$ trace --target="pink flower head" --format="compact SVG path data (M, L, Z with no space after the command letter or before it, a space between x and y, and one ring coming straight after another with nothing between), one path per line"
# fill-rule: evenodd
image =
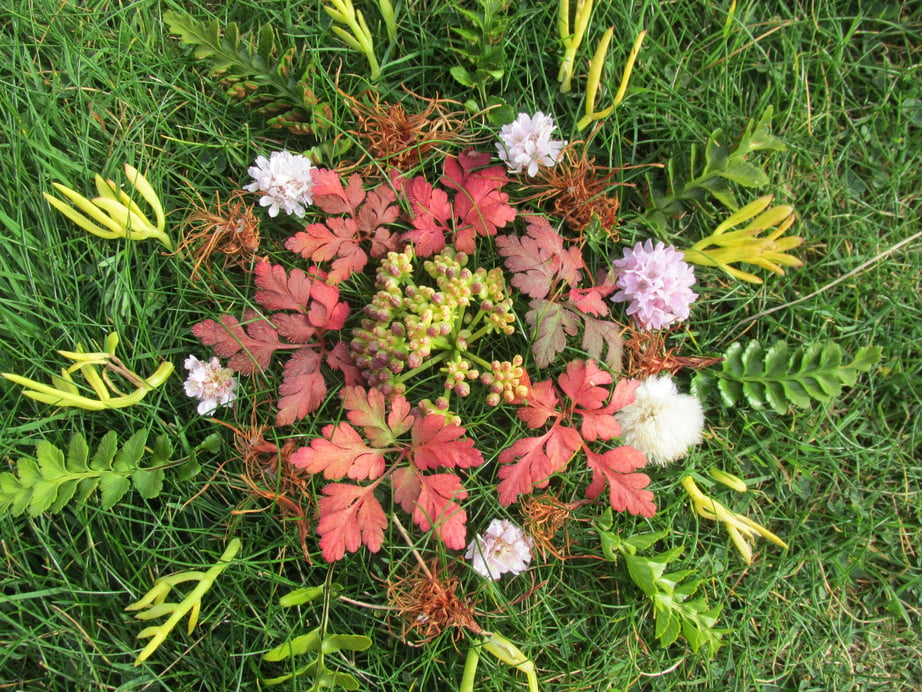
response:
M625 249L623 258L612 263L617 274L616 285L620 290L611 298L615 302L629 302L627 312L643 330L655 330L664 328L688 318L691 304L699 297L690 288L696 281L693 268L683 261L684 255L672 246L667 246L661 241L654 246L649 238L645 244L637 243L633 249Z
M533 117L521 112L515 121L502 127L499 134L500 141L496 145L500 159L505 162L509 171L513 173L520 173L525 170L529 176L536 176L540 166L551 167L555 165L566 142L551 139L555 125L551 117L538 110Z
M485 532L477 536L468 547L465 558L471 561L472 568L485 578L495 581L504 573L518 574L528 566L532 557L532 540L526 536L520 527L506 519L493 519Z
M220 406L230 406L236 398L236 390L237 382L231 369L222 367L218 358L214 357L207 363L200 360L194 356L190 355L183 364L189 373L184 385L187 396L200 400L197 410L200 415L208 415L212 413Z
M254 165L248 169L249 175L253 178L253 182L247 185L243 189L250 192L261 194L259 204L264 207L269 207L268 211L269 217L276 217L281 209L287 214L302 217L306 214L306 206L312 204L312 195L313 181L311 172L312 164L309 158L286 151L276 151L267 159L263 156L258 156Z

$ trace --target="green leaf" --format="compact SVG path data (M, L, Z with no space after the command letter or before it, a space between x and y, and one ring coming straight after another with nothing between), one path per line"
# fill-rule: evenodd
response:
M283 607L291 607L313 601L321 597L326 589L322 586L307 587L295 590L283 596L279 600L279 604Z
M88 465L89 449L86 441L84 437L81 433L74 433L71 438L67 454L66 467L69 472L76 473L87 473L90 469Z
M127 440L119 451L114 461L113 468L116 472L123 474L128 474L133 470L138 468L145 452L145 447L148 434L147 430L141 429L136 432Z
M38 480L31 486L31 496L29 506L29 515L32 517L37 517L48 509L54 504L58 491L58 487L56 483L45 480Z
M371 647L373 641L368 637L363 635L341 634L332 634L324 638L322 644L322 651L326 654L335 653L341 650L354 651L364 651Z
M791 407L807 408L815 401L826 404L839 396L843 387L855 385L858 371L868 371L881 358L881 349L876 347L861 348L852 363L844 364L841 348L834 342L815 343L792 350L783 342L776 342L766 350L756 341L750 341L745 348L739 343L734 343L726 350L720 372L712 372L708 377L715 377L723 404L728 407L737 406L744 398L755 408L767 403L775 412L784 413Z
M318 627L307 634L299 636L269 651L263 656L263 660L273 662L284 660L290 657L301 655L310 652L320 652L322 649L321 629Z
M461 65L450 68L450 73L453 78L463 86L470 88L475 88L477 84L476 80L470 72Z
M49 480L53 480L67 473L65 466L63 452L49 442L42 440L36 446L36 453L39 472L42 479Z
M115 471L102 471L98 480L100 492L100 504L103 509L110 509L121 500L124 495L130 488L130 483L128 478Z
M159 495L162 490L165 474L162 468L152 468L148 469L139 469L133 472L130 477L134 487L142 498L147 499L152 499Z
M108 431L101 440L90 462L90 469L97 471L112 470L112 462L115 456L117 449L117 435L115 431Z
M722 177L745 187L757 187L767 185L770 181L766 173L757 167L744 161L735 160L729 163L719 174Z

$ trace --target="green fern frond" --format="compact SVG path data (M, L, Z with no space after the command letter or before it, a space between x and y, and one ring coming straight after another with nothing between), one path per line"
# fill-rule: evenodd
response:
M836 342L819 343L791 350L786 343L778 341L766 349L756 339L744 346L738 342L731 345L725 353L721 370L712 372L702 371L695 378L692 389L700 394L707 394L715 385L725 406L732 407L744 401L757 408L768 406L778 413L784 413L793 407L808 408L813 401L828 403L839 396L844 387L853 386L861 372L866 372L881 359L882 348L873 346L861 348L850 363L844 365L842 350Z
M249 46L236 23L229 23L222 32L218 20L208 23L200 22L184 12L168 11L163 15L171 33L178 35L182 43L192 46L194 58L211 61L213 75L220 78L230 99L270 117L267 122L272 127L285 128L296 134L320 134L329 125L326 117L317 117L328 112L328 106L318 102L307 83L313 65L307 64L309 53L303 48L299 50L294 47L282 49L271 26L263 24L256 33L255 42Z

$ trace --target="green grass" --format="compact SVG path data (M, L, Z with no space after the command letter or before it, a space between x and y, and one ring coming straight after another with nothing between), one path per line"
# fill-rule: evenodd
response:
M724 499L786 539L790 551L760 542L753 566L744 566L722 529L691 514L675 467L651 471L660 511L651 522L618 516L615 527L625 534L671 528L663 546L686 546L679 568L697 570L710 603L721 606L726 645L710 660L684 645L658 646L650 609L622 567L594 559L534 561L528 573L490 586L460 568L462 589L476 602L479 624L514 641L535 663L543 690L677 690L700 685L712 690L913 690L922 685L922 557L922 415L922 241L918 237L922 207L922 13L887 3L741 3L728 17L728 3L638 1L598 4L578 61L573 93L561 96L554 81L561 52L553 41L553 2L512 4L504 75L486 89L518 110L552 112L568 140L577 139L587 63L605 27L616 26L605 83L615 84L636 33L649 31L625 101L592 139L589 149L601 164L639 166L621 171L622 241L642 240L645 176L658 180L667 157L683 157L718 127L733 136L771 105L773 130L790 149L758 160L766 167L777 202L795 205L806 265L757 287L738 284L714 271L698 271L701 301L673 343L688 354L720 354L733 340L783 338L793 346L833 338L850 354L871 343L883 347L883 361L834 403L784 415L708 401L708 438L680 466L699 473L714 465L755 481L758 492ZM164 358L180 367L187 353L205 354L189 327L202 319L251 305L252 281L240 271L216 272L214 282L190 283L191 257L167 256L157 244L104 241L84 234L50 208L39 195L56 181L88 193L94 171L117 178L125 161L146 172L165 202L174 239L191 201L241 186L255 156L278 148L305 149L316 143L268 129L256 114L229 105L205 70L168 34L160 12L172 3L19 1L0 11L0 231L0 370L46 380L64 363L55 352L120 332L127 362L145 376ZM251 690L272 670L259 660L264 652L318 625L320 606L283 609L277 599L295 587L322 584L327 574L312 535L313 567L304 561L294 530L272 508L242 492L232 433L198 416L175 378L134 408L97 413L50 410L21 397L18 387L0 383L0 466L31 453L39 439L64 447L77 430L94 443L108 430L168 433L180 457L216 430L226 443L191 481L168 477L163 494L149 502L132 493L108 512L92 501L35 518L0 516L0 690ZM344 598L330 604L329 630L372 636L372 649L330 662L372 690L456 690L472 635L450 630L423 647L408 646L400 637L403 624L389 609L384 580L404 575L416 565L412 547L450 567L457 555L411 528L411 547L392 529L375 557L363 549L333 568ZM447 2L398 3L398 45L380 47L382 100L409 100L404 89L463 102L477 95L451 80L450 26L460 21ZM317 91L332 104L338 131L352 127L336 91L362 92L365 61L334 38L319 4L182 3L195 17L240 21L244 29L271 22L285 39L314 47ZM132 667L142 626L123 610L163 574L213 565L231 535L245 547L204 598L200 624L188 637L182 624L144 666ZM468 427L489 461L468 480L470 527L478 532L497 514L520 520L516 505L504 510L495 502L495 456L519 435L513 413L473 407ZM524 676L484 654L475 690L526 689ZM272 396L275 379L243 380L240 406L217 416L241 428L250 424L251 402ZM687 247L718 223L717 207L689 215L669 227L673 241ZM576 555L598 554L598 539L589 522L599 509L581 507L567 530ZM298 224L265 224L263 253L292 266L282 243ZM552 486L564 499L579 498L590 477L581 462ZM312 437L326 421L317 416L269 438ZM602 265L619 246L605 239L592 244ZM373 3L363 3L375 37L385 36ZM358 279L342 289L357 305L368 290ZM489 127L477 125L482 150L492 150ZM310 689L304 677L286 688Z

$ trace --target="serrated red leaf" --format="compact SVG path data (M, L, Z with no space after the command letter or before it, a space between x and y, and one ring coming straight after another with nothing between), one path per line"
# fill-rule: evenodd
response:
M468 495L459 477L449 473L427 475L417 475L421 490L416 500L413 515L414 522L424 531L432 529L448 548L461 550L466 546L466 512L454 500L464 500Z
M503 465L497 474L501 480L497 487L500 504L506 507L514 501L518 495L531 493L533 489L546 487L551 476L564 468L582 443L579 433L574 429L560 425L556 425L542 436L519 439L499 455L499 462Z
M322 429L322 437L313 439L308 446L301 447L291 454L290 460L293 465L312 474L322 473L327 480L338 480L347 477L353 480L377 479L384 471L385 459L382 451L368 446L358 432L349 423L341 422L335 426L329 424Z
M401 466L393 471L390 478L393 486L394 495L394 499L407 514L412 515L415 509L417 500L421 491L421 485L419 481L419 474L413 466Z
M259 289L255 295L255 300L269 311L284 310L304 311L311 297L311 290L314 280L299 269L292 269L289 275L281 265L273 265L267 261L262 261L255 266L254 273L254 282Z
M461 252L472 253L476 250L475 235L488 236L496 235L497 229L516 219L516 209L508 204L509 195L500 190L509 181L503 166L483 167L490 162L491 155L468 149L455 158L450 156L445 159L444 172L441 182L443 186L457 190L453 203L453 211L456 218L454 245Z
M423 178L419 176L403 183L402 192L411 205L411 223L415 229L402 233L402 239L413 243L417 256L428 257L440 252L446 245L445 235L451 230L452 211L447 195L444 191L436 189Z
M517 414L520 419L533 429L543 426L550 417L561 415L557 409L559 402L552 380L547 380L532 385L527 396L525 405L519 408Z
M567 364L566 372L560 375L558 379L558 384L565 395L569 397L575 406L590 410L601 408L609 394L609 390L600 385L610 385L613 381L610 373L600 370L594 361L574 360Z
M315 283L311 292L311 301L308 313L310 323L322 331L331 331L341 329L345 323L349 313L349 308L348 304L339 300L340 294L338 287L320 283Z
M295 351L284 367L284 377L279 389L278 411L276 417L276 425L288 425L303 418L318 408L326 396L327 387L320 369L321 355L312 349L306 347Z
M532 348L536 363L539 368L547 367L566 346L567 336L574 336L579 332L580 321L577 315L558 303L546 300L536 300L529 302L530 310L525 314L526 321L534 330L534 338Z
M347 386L359 385L362 381L361 371L355 365L353 361L347 344L343 342L338 342L326 354L326 362L329 367L340 371L343 375L344 384Z
M529 217L530 221L527 227L525 236L500 236L496 238L497 251L505 258L504 265L513 275L510 282L531 298L540 299L547 298L559 280L574 286L580 280L580 271L584 266L579 249L575 247L565 248L563 238L553 230L548 221L542 217Z
M328 214L353 214L365 197L361 176L355 174L349 178L347 188L343 187L340 176L335 170L327 169L313 169L312 174L312 196L314 205Z
M378 448L385 448L394 444L399 436L408 431L414 423L415 419L411 414L411 406L404 396L397 396L389 403L390 413L386 410L388 406L384 395L376 389L367 389L363 387L353 386L343 388L342 393L344 407L347 411L347 416L351 423L361 428L371 443Z
M640 383L630 380L620 380L612 391L601 388L597 384L610 384L612 380L609 374L599 370L591 360L573 372L574 377L567 384L577 397L572 413L581 417L580 433L587 442L593 442L598 439L609 440L621 434L621 427L614 415L616 411L633 402L635 390ZM603 408L602 404L610 393L612 397ZM571 374L569 366L568 371L561 379ZM592 373L602 373L601 379L596 379L600 375ZM560 387L565 388L562 381Z
M315 262L333 261L327 279L327 283L334 285L348 279L351 274L363 270L369 258L361 248L357 236L358 229L355 220L347 218L329 218L323 223L310 224L301 232L297 233L285 242L285 248Z
M568 296L569 302L581 312L585 314L589 314L599 317L605 317L610 315L610 305L604 298L615 290L615 286L607 284L602 286L585 288L574 288L569 291Z
M286 346L278 338L277 329L253 310L247 310L244 315L245 325L230 315L223 315L219 321L208 319L193 326L191 331L204 345L211 346L218 357L229 359L228 367L242 374L250 374L267 368L275 351Z
M586 490L586 496L590 499L596 499L608 484L609 488L609 503L615 511L626 511L631 514L649 518L655 515L656 509L653 493L646 489L650 482L649 476L634 471L648 463L642 452L630 447L622 446L599 455L587 450L588 467L593 471L593 478Z
M347 552L356 552L362 543L372 552L378 552L383 542L383 533L387 525L387 519L382 507L374 495L374 487L362 487L348 484L335 483L326 485L322 490L323 496L319 499L317 514L318 518L317 531L320 536L320 545L324 559L330 562L339 561Z
M371 239L371 256L375 258L383 257L388 252L398 250L398 241L385 226L396 221L401 213L399 208L395 203L397 198L394 191L388 184L382 184L368 192L365 202L359 210L355 217L357 228L362 237Z
M583 350L592 357L604 363L614 371L621 371L624 341L622 334L624 330L623 326L614 321L596 319L587 315L583 319L583 337L581 345Z
M412 457L414 465L421 470L429 470L441 466L448 468L468 468L478 466L483 463L483 456L474 446L473 440L464 436L466 432L464 428L457 425L447 424L443 416L431 414L417 420L412 429Z

